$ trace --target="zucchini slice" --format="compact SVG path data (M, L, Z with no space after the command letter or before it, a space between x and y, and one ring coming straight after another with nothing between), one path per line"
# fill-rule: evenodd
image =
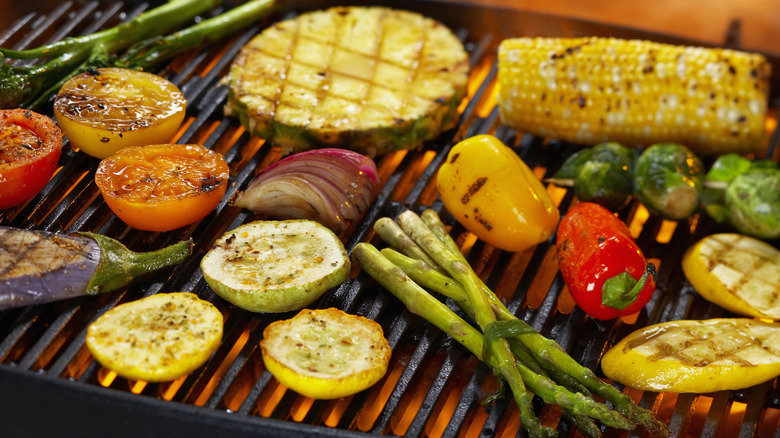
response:
M467 93L469 59L463 45L450 30L439 22L416 13L380 7L334 7L329 9L306 13L267 28L245 45L233 62L228 77L229 97L225 112L238 118L250 133L280 147L285 154L321 147L337 147L354 150L373 157L400 149L413 149L457 124L459 105Z
M171 381L188 374L204 364L221 343L223 330L223 318L221 312L209 302L199 299L196 294L181 292L157 294L138 300L122 304L103 314L88 327L86 345L97 361L103 366L128 379L161 382Z
M264 337L260 344L265 366L279 382L302 395L318 399L333 399L354 394L373 385L385 375L392 352L380 325L373 320L349 314L334 308L316 310L304 309L291 319L273 322L264 329Z
M347 252L339 238L330 230L317 222L309 220L288 220L284 221L256 221L242 225L226 233L215 242L214 246L202 259L201 266L205 279L217 295L239 307L254 312L286 312L300 309L314 302L328 290L342 283L348 276L351 266Z

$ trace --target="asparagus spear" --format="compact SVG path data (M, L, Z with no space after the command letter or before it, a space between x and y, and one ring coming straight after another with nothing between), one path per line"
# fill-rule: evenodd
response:
M526 361L535 369L534 363L538 363L553 377L572 391L588 395L589 389L614 405L617 411L625 415L634 422L643 426L656 435L667 436L669 432L665 425L656 420L651 412L636 406L630 398L613 387L597 378L592 371L578 364L556 343L544 337L523 322L516 319L481 280L473 274L476 280L492 306L498 319L506 321L515 321L517 333L508 333L512 353L521 361ZM469 314L474 315L466 292L461 284L450 277L437 271L425 261L414 258L420 248L410 250L408 239L394 230L390 242L403 242L404 251L412 256L407 257L391 249L383 249L382 254L396 267L404 270L413 281L417 281L426 288L433 290L451 298ZM468 264L436 213L430 209L422 213L422 224L415 225L427 229L441 241L442 245L449 250L449 254L461 263ZM576 427L589 436L595 431L592 425L564 407L564 414L569 414ZM523 349L530 353L531 359L519 349L517 344L522 344ZM410 215L399 216L399 221L403 222ZM383 228L391 228L387 219ZM386 233L377 232L381 237L386 238Z
M668 436L669 432L667 427L655 418L651 411L638 407L628 395L622 393L612 386L602 381L589 369L582 366L573 359L555 342L543 336L537 332L527 332L517 336L518 340L535 356L542 366L549 371L559 370L575 379L586 388L613 404L618 411L625 415L631 420L658 436ZM422 219L432 232L449 248L454 248L453 253L459 256L462 261L467 262L436 212L429 209L422 213ZM504 305L487 286L482 283L483 289L488 296L498 315L504 320L513 320L517 319ZM447 290L453 290L458 289L451 286L445 290L436 290L445 295Z
M34 108L42 104L71 77L89 68L112 66L137 69L149 69L187 49L220 39L250 25L273 11L274 0L253 0L216 17L211 18L167 36L162 36L179 28L195 17L219 5L222 0L174 0L146 12L123 24L85 36L66 38L58 42L32 49L18 51L0 48L0 108L26 107ZM41 64L21 66L14 66L6 63L4 58L15 59L51 58ZM127 49L127 53L121 56L115 54Z
M508 365L495 355L498 338L484 339L481 333L405 275L402 269L395 265L373 246L367 243L358 243L351 254L364 270L403 302L409 310L421 316L452 336L479 358L487 362L491 367L500 369ZM574 417L593 417L612 427L624 429L632 429L634 424L618 413L610 410L606 406L580 394L571 392L542 375L535 373L521 363L517 363L511 354L507 361L513 362L519 374L530 390L547 402L558 404ZM554 431L546 427L527 423L521 412L521 417L524 427L529 428L532 436L554 436ZM587 424L584 418L580 418L581 425ZM513 391L518 389L510 384ZM484 355L483 350L490 353Z

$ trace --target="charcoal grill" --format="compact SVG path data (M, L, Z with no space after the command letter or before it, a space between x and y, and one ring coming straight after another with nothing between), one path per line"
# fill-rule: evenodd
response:
M234 307L216 297L203 280L197 262L218 236L253 217L228 201L261 168L281 158L278 150L248 135L235 120L223 116L222 107L228 91L218 82L241 45L269 23L329 4L319 1L287 1L275 15L227 41L182 55L159 72L180 86L189 100L188 117L176 142L202 144L225 154L231 169L231 186L223 202L200 223L164 234L134 231L112 215L92 181L97 160L67 149L61 160L62 167L40 195L25 205L0 213L0 224L49 230L98 232L118 238L134 250L152 249L192 236L198 255L177 268L149 277L119 292L0 312L0 437L99 436L353 436L380 435L421 436L524 436L514 403L503 398L487 408L479 404L497 385L491 373L457 343L408 311L374 281L356 268L349 280L317 301L316 307L333 306L374 319L382 325L394 351L388 373L376 386L346 399L314 402L281 387L263 367L258 345L263 328L272 321L292 316L253 314ZM577 146L517 132L501 126L492 96L496 73L495 50L500 39L510 36L565 36L608 35L684 44L696 43L668 36L533 13L430 1L370 2L411 9L444 21L466 44L473 65L468 96L459 126L419 150L389 154L377 160L382 186L375 203L360 222L341 235L349 248L361 241L378 241L370 227L378 217L396 215L405 209L438 209L477 271L519 317L563 346L579 362L598 372L601 353L637 327L668 320L725 317L731 314L697 296L679 269L683 249L719 227L703 215L676 224L652 217L636 202L619 213L629 223L646 255L660 265L657 291L651 302L635 318L596 323L573 305L557 269L554 246L549 241L523 253L505 253L475 240L446 213L437 199L433 175L449 149L457 140L479 133L494 133L540 173L555 171ZM87 324L115 305L159 292L190 291L216 304L226 316L224 343L202 369L172 383L156 384L124 380L98 366L84 346ZM780 437L780 393L774 381L743 390L703 394L663 394L635 391L619 386L642 406L653 410L677 437ZM152 7L155 3L69 1L15 18L9 28L0 31L0 46L22 48L112 25ZM778 161L777 95L780 66L777 57L769 56L774 68L768 129L772 130L768 155ZM537 414L563 436L578 435L554 407L537 404ZM550 188L563 213L574 197L571 190ZM607 436L644 436L643 430L628 433L603 430ZM732 33L724 44L737 41Z

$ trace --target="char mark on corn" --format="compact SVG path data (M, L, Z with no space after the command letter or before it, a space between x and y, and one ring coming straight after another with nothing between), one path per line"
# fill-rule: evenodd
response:
M672 45L639 40L625 40L613 38L589 37L585 38L518 38L504 40L499 47L498 74L499 89L497 99L503 123L519 131L584 144L614 141L630 146L644 146L665 141L682 143L701 155L714 155L728 152L757 153L765 149L765 126L771 66L763 55L723 49Z

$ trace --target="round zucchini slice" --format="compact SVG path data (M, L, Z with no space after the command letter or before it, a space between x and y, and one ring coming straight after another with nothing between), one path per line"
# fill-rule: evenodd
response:
M347 252L339 238L330 230L317 222L309 220L288 220L284 221L256 221L242 225L226 233L216 241L214 247L202 258L201 267L205 279L218 296L237 306L250 311L271 313L298 310L314 302L328 290L342 283L348 276L351 266Z
M209 302L199 299L196 294L181 292L157 294L138 300L122 304L103 314L88 327L86 345L97 361L103 366L128 379L161 382L171 381L190 373L204 364L221 343L223 330L223 318L221 312Z
M265 366L280 383L302 395L318 399L332 399L349 396L372 386L385 375L391 355L391 350L380 325L373 320L349 314L334 308L316 310L304 309L293 318L272 323L264 329L264 338L260 344Z
M413 149L456 125L460 103L467 94L469 63L468 55L459 39L448 28L437 21L413 12L379 7L334 7L329 9L310 12L268 27L244 46L233 62L228 77L229 97L225 112L238 118L250 133L280 147L285 154L321 147L337 147L354 150L373 157L400 149Z

